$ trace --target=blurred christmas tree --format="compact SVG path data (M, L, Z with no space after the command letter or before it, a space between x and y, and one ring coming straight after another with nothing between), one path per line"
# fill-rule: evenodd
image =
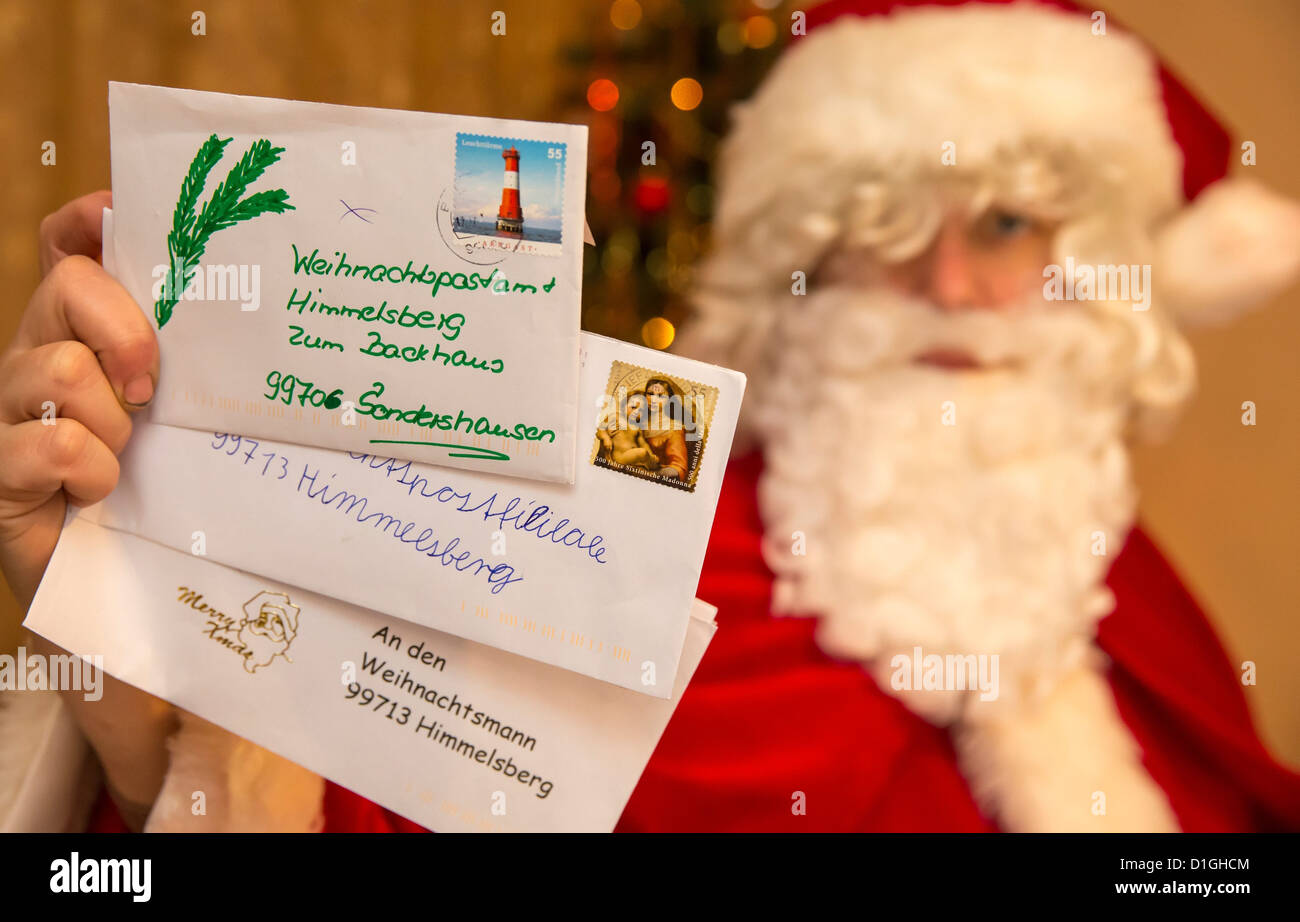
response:
M592 5L603 14L564 55L573 75L565 100L565 120L589 124L587 214L597 246L584 248L583 329L666 349L689 310L686 300L693 268L707 245L713 194L713 161L718 143L727 129L729 106L749 96L790 34L790 15L779 0L613 0Z

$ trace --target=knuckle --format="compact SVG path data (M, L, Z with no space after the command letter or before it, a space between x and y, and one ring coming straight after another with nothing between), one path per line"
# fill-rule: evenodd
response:
M51 270L49 274L50 284L60 290L74 291L85 283L96 273L102 271L98 263L86 256L79 254L73 254L60 259Z
M62 470L72 467L83 458L90 446L91 434L83 425L71 419L60 419L57 424L47 429L45 451L48 462L57 469Z
M45 371L49 384L61 391L81 389L93 382L102 374L97 358L88 346L81 342L68 340L51 345L44 359Z

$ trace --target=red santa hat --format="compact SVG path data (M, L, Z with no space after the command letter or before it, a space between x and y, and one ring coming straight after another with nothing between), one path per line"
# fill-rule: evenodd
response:
M1184 85L1134 36L1065 0L832 0L807 11L808 36L795 40L753 99L737 107L735 124L722 152L723 183L714 226L719 238L768 258L747 263L785 271L812 261L815 251L842 228L828 217L847 196L843 185L826 177L872 169L887 175L920 163L936 165L946 144L963 170L995 169L1026 142L1073 152L1089 173L1105 180L1129 220L1151 236L1163 303L1182 324L1219 319L1275 294L1300 271L1300 208L1246 179L1225 180L1232 148L1228 133Z

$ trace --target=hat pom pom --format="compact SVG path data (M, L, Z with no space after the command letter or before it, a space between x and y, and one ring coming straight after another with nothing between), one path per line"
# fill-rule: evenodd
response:
M1225 323L1276 295L1300 274L1300 204L1278 195L1253 180L1232 178L1215 182L1164 227L1156 240L1161 294L1180 324L1191 326Z

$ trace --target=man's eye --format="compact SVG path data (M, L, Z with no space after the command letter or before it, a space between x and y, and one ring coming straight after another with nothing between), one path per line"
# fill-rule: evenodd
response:
M1005 212L997 212L992 215L992 229L996 235L1004 237L1014 236L1027 230L1030 226L1029 220L1019 215Z

